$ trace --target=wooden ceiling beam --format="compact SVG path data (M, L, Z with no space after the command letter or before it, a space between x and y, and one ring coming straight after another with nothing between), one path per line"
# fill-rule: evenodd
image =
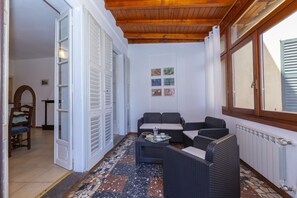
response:
M220 19L176 19L174 20L117 20L116 24L119 26L134 25L141 25L160 26L212 26L217 25L220 23Z
M200 39L129 39L128 42L130 44L138 44L155 43L182 43L197 42L201 42L204 40Z
M209 34L176 34L158 33L124 33L124 37L128 39L187 39L185 40L192 39L203 39Z
M106 9L110 10L127 9L147 9L154 8L152 9L172 8L185 8L189 7L191 8L212 7L226 7L231 6L234 2L234 0L105 0L105 5Z

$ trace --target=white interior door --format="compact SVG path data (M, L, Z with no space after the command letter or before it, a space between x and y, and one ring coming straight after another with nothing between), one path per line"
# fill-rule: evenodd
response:
M56 37L55 41L56 43L55 62L56 60L55 69L55 114L54 123L55 127L54 131L55 135L54 146L55 152L54 156L55 164L59 165L71 171L73 165L72 162L72 55L71 57L72 51L71 52L72 42L72 31L71 10L70 10L59 16L56 20Z
M102 69L103 71L102 63L101 36L101 29L99 25L93 17L89 14L87 14L86 29L88 29L88 59L87 57L88 63L87 62L88 68L88 96L89 102L88 106L89 112L89 122L88 145L88 169L92 168L104 155L103 148L104 147L102 139L103 139L103 121L102 117L103 107L103 80Z

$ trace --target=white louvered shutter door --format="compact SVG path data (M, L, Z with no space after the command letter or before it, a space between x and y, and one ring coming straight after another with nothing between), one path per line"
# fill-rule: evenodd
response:
M113 100L112 102L113 97L112 96L112 82L113 84L112 77L112 39L105 33L103 33L102 36L104 56L104 107L105 135L105 146L108 146L111 142L112 144L113 136L112 138L113 132L113 125L112 120L113 122L112 110Z
M89 34L88 44L89 46L88 60L89 68L89 77L88 75L89 83L89 161L89 167L91 167L97 163L101 159L102 155L103 144L102 140L103 136L103 127L102 110L103 106L102 101L103 97L102 94L103 90L102 81L102 72L103 66L102 68L101 34L101 30L99 25L91 15L88 16Z

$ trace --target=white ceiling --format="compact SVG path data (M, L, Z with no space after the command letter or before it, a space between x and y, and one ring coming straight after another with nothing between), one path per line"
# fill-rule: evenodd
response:
M50 57L54 56L55 26L55 18L60 15L42 0L10 0L10 58L13 59L29 59Z

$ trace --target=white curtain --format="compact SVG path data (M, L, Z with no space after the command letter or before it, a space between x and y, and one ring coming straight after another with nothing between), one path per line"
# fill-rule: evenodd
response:
M220 31L219 26L214 26L208 37L205 38L206 63L206 70L205 68L206 76L206 115L211 116L217 117L221 117L222 113L221 108L221 72L220 49Z

